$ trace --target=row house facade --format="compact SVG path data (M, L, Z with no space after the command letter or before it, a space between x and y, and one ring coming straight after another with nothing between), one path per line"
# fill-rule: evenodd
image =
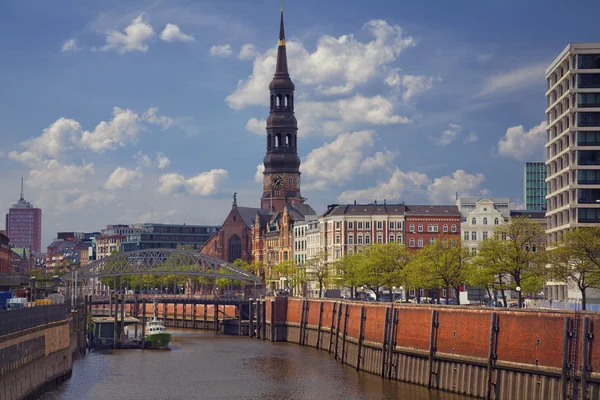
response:
M406 207L405 216L406 233L405 238L407 247L412 250L417 250L431 244L438 238L442 236L449 238L453 245L459 245L460 241L461 215L457 206L439 205L411 205Z
M110 257L111 253L120 251L120 247L121 243L125 242L127 237L121 234L103 234L103 235L96 237L96 259L99 260L105 258Z

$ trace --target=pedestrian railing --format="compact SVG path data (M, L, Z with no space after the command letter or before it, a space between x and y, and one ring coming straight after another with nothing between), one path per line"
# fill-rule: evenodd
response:
M69 311L69 304L53 304L51 305L42 305L38 306L6 310L0 311L0 341L2 341L2 336L32 328L34 327L64 320L67 316Z

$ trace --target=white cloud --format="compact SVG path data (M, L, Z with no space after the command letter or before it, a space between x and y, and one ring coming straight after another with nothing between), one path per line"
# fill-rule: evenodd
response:
M373 156L365 158L360 165L359 169L359 173L364 173L364 174L372 172L377 169L392 169L394 160L396 156L394 153L388 150L381 152L376 152Z
M155 34L152 26L143 19L143 15L140 15L132 21L130 25L125 28L124 32L114 31L108 31L106 38L106 44L99 49L102 51L115 50L121 54L134 51L146 52L148 49L147 41L149 41Z
M75 39L69 39L63 43L61 48L61 52L79 51L80 49L77 45L77 43Z
M351 93L354 89L353 85L348 83L348 84L336 86L328 86L330 87L320 85L316 88L316 92L317 92L324 95L333 95L331 96L347 94Z
M174 119L163 115L162 116L156 115L159 109L158 107L153 107L148 109L148 111L144 114L142 118L143 120L153 124L160 125L163 129L167 129L174 124Z
M139 115L128 109L124 110L114 106L113 113L113 119L108 122L103 121L98 124L93 131L84 131L81 135L80 147L91 150L89 151L102 153L108 150L112 150L118 146L123 147L128 143L134 142L137 138L140 129L139 122Z
M150 157L142 152L143 151L138 151L137 153L133 155L134 160L141 166L149 168L153 166L153 163Z
M210 55L215 56L226 57L232 54L232 52L231 45L227 44L225 45L216 45L211 47L210 50Z
M164 169L170 165L170 161L168 157L165 156L162 152L158 152L157 155L157 165L158 169Z
M257 56L259 53L254 44L244 44L241 48L237 58L245 60L247 59L251 59Z
M492 58L492 54L486 53L481 53L483 54L479 54L476 56L476 60L479 62L484 63L491 60Z
M41 168L33 169L28 173L30 174L26 184L43 189L48 189L74 185L82 182L89 176L93 175L95 171L93 164L71 165L63 165L57 160L53 159L43 163L45 164L39 167Z
M264 164L260 163L262 164L258 164L256 168L255 177L254 175L255 182L262 184L264 175L263 175L265 167L264 168Z
M402 77L402 84L406 89L403 95L403 100L408 101L414 97L427 91L431 89L433 85L433 77L406 75Z
M402 84L402 80L400 74L399 75L400 69L393 69L388 72L388 73L384 81L385 84L392 87L399 86Z
M491 76L487 78L482 89L478 95L480 96L504 92L508 92L542 83L544 79L544 74L548 63L539 63L522 67L503 73Z
M432 183L428 185L427 189L429 199L435 204L442 204L447 203L454 204L457 192L459 197L462 196L467 196L479 187L485 180L484 174L479 173L474 175L466 173L464 170L460 169L454 172L451 176L445 176L434 179Z
M193 195L206 196L210 195L218 191L218 187L228 176L228 171L221 169L214 169L207 172L203 172L194 177L186 179L183 175L175 173L164 174L159 177L159 184L158 191L163 194L188 193Z
M472 143L477 142L479 138L477 134L478 133L472 132L464 139L464 143Z
M320 147L314 149L302 160L301 171L307 178L304 185L306 189L322 190L326 189L332 185L337 186L353 178L352 172L357 171L357 166L365 173L373 171L376 167L386 167L386 162L390 160L390 152L379 153L364 160L364 152L373 146L375 133L371 131L360 131L358 132L340 134L335 140Z
M48 156L52 158L59 158L63 152L70 151L77 142L78 144L82 132L81 125L76 120L65 118L60 118L48 127L44 129L41 135L35 138L24 141L20 144L27 149L21 153L14 151L9 153L9 157L18 161L28 164L38 163L43 156Z
M104 185L104 189L108 190L112 190L121 189L130 186L132 186L143 177L143 173L139 167L135 169L129 169L121 167L117 167L112 173L107 180ZM138 184L135 186L139 186L139 182Z
M441 136L437 142L438 146L446 146L450 144L456 139L458 135L461 130L461 126L456 124L449 124L449 129L444 130Z
M480 184L485 180L485 176L482 174L471 175L462 170L457 170L450 176L445 176L433 179L433 180L425 174L411 171L404 172L396 168L388 181L380 181L375 186L365 189L344 191L338 198L339 201L349 203L355 201L353 200L370 202L376 200L382 201L383 199L400 201L410 197L422 198L426 197L434 204L454 203L456 193L460 195L467 195L472 191L477 190Z
M193 36L183 33L178 26L174 24L168 23L163 30L160 35L160 39L167 42L178 41L184 41L182 42L190 41L194 41L195 39Z
M266 131L265 132L266 126L266 120L260 120L256 118L251 118L247 123L245 128L249 131L254 133L258 135L264 135Z
M312 84L317 88L321 85L332 85L332 88L320 88L321 92L332 94L347 93L358 85L364 84L379 73L381 68L397 59L402 52L415 44L413 39L405 34L398 25L390 25L384 20L372 20L364 25L364 29L373 37L372 41L364 43L358 40L351 34L336 37L324 35L319 38L314 52L309 52L301 43L291 40L286 42L289 62L293 67L293 79L308 89ZM276 48L272 48L255 57L252 73L247 80L239 82L236 90L226 98L230 108L241 109L251 105L263 105L265 92L274 73L276 62Z
M544 145L546 138L546 120L526 132L522 125L512 127L508 128L505 135L498 143L498 153L503 156L513 158L520 161L525 161L543 153Z

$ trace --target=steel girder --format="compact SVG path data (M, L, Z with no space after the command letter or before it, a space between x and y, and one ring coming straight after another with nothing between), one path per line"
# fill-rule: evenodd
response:
M174 249L153 249L133 251L119 254L92 262L83 267L60 278L64 282L74 282L94 278L133 275L162 275L166 274L225 278L260 283L260 278L232 264L211 256L189 251Z

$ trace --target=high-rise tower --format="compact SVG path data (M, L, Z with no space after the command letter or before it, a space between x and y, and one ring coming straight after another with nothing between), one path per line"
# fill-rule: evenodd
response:
M23 180L21 180L21 192L19 201L11 206L9 212L6 216L6 227L11 246L18 248L27 248L31 249L35 252L41 252L42 210L35 207L24 199L23 186Z
M271 211L281 211L286 203L293 204L304 203L300 193L300 160L297 154L297 121L294 115L294 94L295 86L290 77L288 70L286 47L284 28L283 10L281 10L281 16L275 75L269 86L270 94L270 114L268 118L266 127L267 135L267 145L266 154L263 161L264 167L263 194L261 198L261 208Z

